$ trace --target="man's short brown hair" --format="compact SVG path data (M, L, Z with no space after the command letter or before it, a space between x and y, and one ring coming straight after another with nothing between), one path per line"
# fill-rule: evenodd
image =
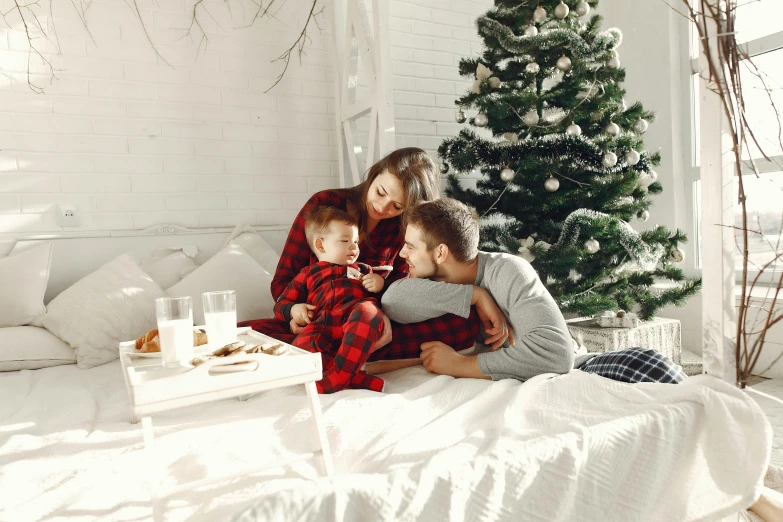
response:
M422 237L428 249L432 250L440 244L445 244L456 260L460 262L469 262L477 257L479 240L479 218L474 208L454 199L447 198L419 204L407 213L406 225L414 225L421 231Z
M329 228L332 222L341 222L351 226L358 226L357 220L348 213L334 207L328 206L317 206L305 214L305 234L309 245L313 247L314 241L317 237L321 237L329 232Z

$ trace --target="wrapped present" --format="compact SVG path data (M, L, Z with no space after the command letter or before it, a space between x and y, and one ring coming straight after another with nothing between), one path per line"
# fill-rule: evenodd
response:
M592 316L566 320L567 324L571 334L580 346L584 346L588 352L608 352L636 347L651 348L668 357L676 364L680 364L682 351L681 340L681 326L679 320L657 317L647 321L640 321L638 326L633 328L622 328L600 327Z
M627 312L620 310L616 312L610 310L594 316L596 323L600 326L606 328L635 328L639 326L640 320L636 314Z

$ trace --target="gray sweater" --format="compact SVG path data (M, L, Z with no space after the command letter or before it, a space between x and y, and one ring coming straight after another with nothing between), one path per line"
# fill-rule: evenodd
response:
M508 254L479 252L475 285L488 291L509 320L515 335L515 345L504 344L500 349L478 354L478 362L481 372L495 380L509 378L526 380L542 373L566 373L572 369L579 347L569 333L565 320L555 302L530 264L522 258ZM466 318L469 316L473 289L472 285L452 284L424 279L409 278L397 281L388 288L382 299L383 310L391 320L401 323L419 322L450 313ZM577 359L577 366L586 360L585 355Z

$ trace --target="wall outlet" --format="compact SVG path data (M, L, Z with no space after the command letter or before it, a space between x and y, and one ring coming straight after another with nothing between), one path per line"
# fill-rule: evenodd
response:
M76 206L72 205L57 205L57 222L59 226L66 227L75 227L80 226L81 222L80 214Z

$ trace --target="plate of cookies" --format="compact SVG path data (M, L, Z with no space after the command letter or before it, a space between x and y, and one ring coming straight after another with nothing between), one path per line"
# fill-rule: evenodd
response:
M161 358L161 353L159 335L157 329L153 329L134 341L124 342L120 344L122 352L145 358ZM214 347L209 346L207 334L204 327L195 327L193 331L193 338L194 354L198 355L209 354L215 351ZM237 327L237 334L238 336L252 328L249 327Z

